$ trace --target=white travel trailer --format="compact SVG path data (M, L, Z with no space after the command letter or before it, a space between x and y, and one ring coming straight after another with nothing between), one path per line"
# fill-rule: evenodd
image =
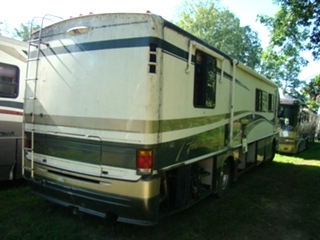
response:
M12 179L22 178L22 172L21 168L22 162L22 126L23 112L24 80L26 72L27 46L28 47L27 43L2 36L0 36L0 180L14 180Z
M306 105L297 99L292 98L288 96L280 98L280 104L279 117L281 130L280 131L280 138L278 152L286 154L296 154L308 148L309 144L310 143L314 142L315 137L317 128L318 118L317 114L309 109L308 109Z
M118 221L142 225L154 225L160 218L188 207L211 194L223 195L241 172L264 161L271 161L277 149L279 133L277 120L278 92L277 85L240 63L212 47L157 15L124 13L89 15L62 21L41 29L32 36L30 57L24 114L24 123L26 137L24 174L34 193L44 198L73 209L103 217L115 213Z

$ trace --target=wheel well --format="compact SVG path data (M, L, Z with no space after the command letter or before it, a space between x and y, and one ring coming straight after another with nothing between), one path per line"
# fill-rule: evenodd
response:
M225 161L228 161L230 165L231 171L231 183L235 180L236 172L235 161L234 157L230 156L226 158Z
M269 161L273 161L274 158L277 151L277 146L276 139L273 139L272 144L272 155L270 159L269 160Z

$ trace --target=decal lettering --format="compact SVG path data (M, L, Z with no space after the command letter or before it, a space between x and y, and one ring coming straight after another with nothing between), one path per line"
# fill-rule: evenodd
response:
M0 132L0 137L5 137L14 136L15 135L14 132Z

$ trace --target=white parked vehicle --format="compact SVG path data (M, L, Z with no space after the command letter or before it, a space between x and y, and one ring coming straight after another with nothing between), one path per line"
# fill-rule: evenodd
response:
M77 210L103 217L110 213L116 214L118 221L142 225L152 225L164 216L186 208L212 193L223 195L241 172L264 161L271 161L277 148L279 135L277 108L279 99L277 85L242 64L157 15L124 13L90 15L65 20L41 29L32 35L30 56L24 113L25 134L29 140L25 148L24 174L34 193L49 200Z
M0 180L10 180L22 178L22 130L23 108L24 89L25 85L24 80L26 75L27 43L2 36L0 36Z

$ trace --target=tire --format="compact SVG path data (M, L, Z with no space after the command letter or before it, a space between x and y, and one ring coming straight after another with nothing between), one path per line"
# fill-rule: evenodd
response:
M298 143L297 147L294 153L295 156L297 156L300 151L300 143Z
M230 187L232 177L231 172L231 164L229 160L227 158L222 165L220 172L219 179L217 195L220 198L225 196L228 191Z
M271 152L272 150L271 157L271 158L266 161L268 162L272 162L274 159L276 152L276 146L275 142L273 142Z

